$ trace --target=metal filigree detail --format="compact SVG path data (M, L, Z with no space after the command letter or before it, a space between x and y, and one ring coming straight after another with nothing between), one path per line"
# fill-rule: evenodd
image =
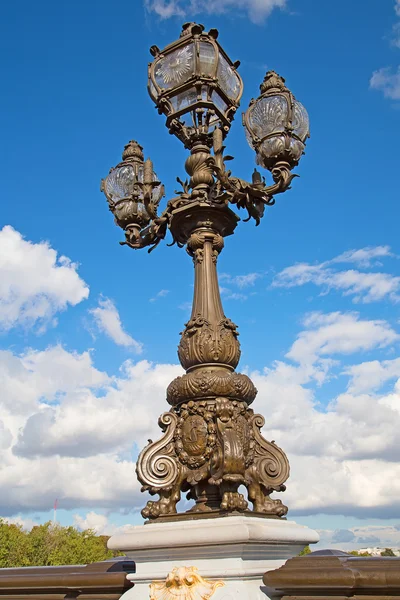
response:
M204 579L199 573L197 567L175 567L167 576L166 580L161 582L155 581L150 584L150 600L209 600L217 588L224 586L224 582L221 580L216 581Z
M248 511L248 503L238 489L241 484L248 488L248 496L255 512L268 515L283 516L288 511L280 500L270 499L272 491L285 491L284 483L289 475L289 465L285 454L279 447L263 438L259 430L264 424L263 416L254 414L245 402L234 400L224 397L191 401L176 407L174 412L164 414L159 423L167 430L164 437L159 442L151 443L139 456L137 467L138 478L143 485L143 489L160 496L159 501L149 501L141 514L146 518L155 519L176 514L176 505L180 498L181 491L188 491L188 498L194 499L196 503L187 514L204 513L215 511Z
M178 356L183 367L187 369L195 365L214 362L235 367L238 364L240 356L240 349L237 339L238 334L237 327L231 320L224 317L218 323L214 324L207 320L202 315L198 314L187 322L178 349Z
M172 406L176 406L188 400L201 399L213 397L222 396L232 399L242 400L249 404L253 402L257 394L257 390L248 376L243 374L223 369L202 368L188 373L173 380L167 388L167 400Z
M151 159L144 160L143 148L133 140L124 148L123 159L101 184L117 224L125 231L125 244L134 249L147 247L150 253L170 231L173 243L185 248L193 260L195 272L193 307L178 346L178 358L187 373L170 383L167 390L167 399L172 409L160 417L159 423L164 433L159 441L149 443L137 460L137 475L145 491L160 498L148 502L141 515L151 520L179 518L176 507L184 491L196 504L188 511L191 518L237 511L250 514L247 501L239 491L241 485L246 486L254 514L281 517L288 511L281 501L270 497L272 492L284 491L289 472L289 463L283 451L260 434L265 420L249 408L258 392L248 376L235 371L240 359L240 347L237 326L224 314L216 270L219 255L224 246L224 238L234 233L239 217L231 207L247 211L246 221L253 219L258 226L267 208L275 203L274 196L288 190L295 176L292 172L302 156L309 133L309 118L305 108L286 86L285 80L272 70L267 73L261 86L261 96L251 101L243 119L248 142L256 153L256 162L272 174L272 183L268 186L259 171L255 169L250 182L234 176L226 165L233 157L225 154L224 142L242 94L242 82L237 70L240 62L232 63L217 41L218 33L215 29L206 33L203 26L191 22L185 24L180 38L161 51L156 45L150 49L155 60L149 66L148 90L160 113L165 115L168 130L179 138L190 152L185 164L188 180L177 179L182 188L167 203L161 215L158 210L164 189L154 173ZM154 599L170 600L169 595L186 595L184 575L173 571L169 583L153 590Z

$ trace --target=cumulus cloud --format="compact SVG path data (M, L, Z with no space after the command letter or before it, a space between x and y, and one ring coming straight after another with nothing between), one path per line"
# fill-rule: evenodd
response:
M38 331L43 331L48 325L57 312L65 310L68 305L75 306L89 296L89 289L87 285L79 276L77 272L78 266L65 256L58 256L56 251L47 242L35 243L25 240L20 233L10 226L5 226L0 232L0 329L7 331L17 326L38 326Z
M288 0L221 0L217 3L210 2L209 0L144 0L145 7L149 12L153 12L163 19L174 17L187 17L198 14L223 14L232 11L239 12L247 14L252 21L256 23L264 21L275 8L285 9Z
M156 417L166 410L165 390L169 382L183 371L179 366L126 361L117 376L111 378L97 369L89 353L68 353L64 348L54 347L41 352L31 350L20 356L7 352L0 353L0 366L2 393L0 401L5 443L0 446L0 510L4 515L50 508L57 496L62 507L69 510L86 507L90 514L75 521L83 527L98 527L97 531L110 529L104 518L93 516L90 511L100 515L105 510L129 509L136 510L145 503L134 474L134 458L138 448L142 448L149 438L156 439L161 436ZM312 352L318 357L318 361L293 365L281 360L261 373L251 374L259 393L253 408L267 417L265 432L267 439L274 439L288 454L293 472L283 499L295 514L313 514L317 512L371 516L393 515L400 510L400 468L399 464L400 388L397 381L389 394L345 393L334 398L326 409L320 408L313 384L323 382L331 366L329 352L347 352L351 348L367 347L388 340L384 322L371 323L382 333L365 338L353 325L361 320L353 314L348 329L354 336L353 342L349 336L343 349L335 336L322 335ZM342 315L313 314L306 322L312 332L339 323Z
M361 320L358 313L345 313L335 312L327 314L312 312L302 321L306 329L299 334L286 356L299 363L313 363L322 356L330 356L338 354L350 354L355 352L368 350L377 347L381 348L393 344L399 340L399 336L385 320Z
M95 368L89 352L75 353L56 346L40 352L29 350L21 356L8 351L0 352L0 385L2 392L0 399L0 514L8 515L35 510L49 510L57 497L64 509L95 506L108 509L122 507L136 509L145 501L139 494L139 485L136 480L134 458L138 448L142 448L150 437L155 438L161 434L157 421L158 415L168 409L165 399L165 390L170 381L183 371L178 365L153 365L145 361L124 363L118 376L112 378Z
M99 535L105 535L110 536L119 533L127 533L135 526L132 524L126 524L121 526L117 526L110 521L110 517L106 514L98 513L94 511L90 511L83 517L78 514L73 515L74 526L81 530L85 530L89 529L94 531Z
M73 518L74 526L81 530L91 530L95 532L99 535L105 534L106 530L109 525L107 516L103 514L96 513L95 511L90 511L83 517L76 513Z
M365 362L360 364L346 367L343 372L351 377L348 384L348 391L352 393L359 393L372 391L378 389L389 380L400 377L400 357L392 360L379 361L377 360Z
M370 88L382 91L385 97L394 100L400 100L400 66L394 70L389 67L384 67L374 71L370 80Z
M138 354L140 354L143 350L143 345L127 333L123 329L119 313L114 303L109 298L100 298L96 308L89 310L89 312L93 317L96 324L99 330L104 333L118 345L130 348Z
M145 444L150 434L154 435L158 434L157 417L168 408L165 403L165 389L173 378L182 372L181 367L168 365L153 365L145 360L134 364L128 360L123 366L119 377L112 380L107 386L103 385L99 394L94 385L78 381L71 390L67 381L59 383L59 394L63 395L63 401L53 406L39 404L26 420L24 426L20 428L13 450L14 454L27 457L41 457L59 455L65 457L77 457L82 458L107 453L126 451L136 443L140 448Z
M393 256L388 246L379 246L348 251L328 261L312 265L308 263L300 263L287 267L276 275L272 283L272 287L281 288L289 288L301 286L311 283L322 288L322 295L332 290L340 291L344 296L353 296L353 302L371 303L387 298L396 303L400 300L398 292L400 288L400 277L380 272L363 272L356 269L340 270L335 266L342 263L352 263L360 268L364 268L381 265L378 259Z

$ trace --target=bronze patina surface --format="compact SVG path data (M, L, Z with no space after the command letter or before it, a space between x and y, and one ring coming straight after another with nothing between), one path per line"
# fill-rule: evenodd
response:
M345 600L351 598L355 600L392 600L400 598L400 558L372 557L357 557L338 552L336 556L334 551L319 551L305 556L290 559L279 569L267 572L264 576L264 583L273 593L273 597L280 598L284 600Z
M185 165L189 178L185 181L178 180L182 188L167 204L162 214L158 216L158 205L164 190L154 174L151 160L144 161L142 149L134 140L126 146L122 161L101 184L118 225L125 230L125 244L134 249L148 247L152 251L169 231L175 244L186 249L193 261L195 277L192 313L182 333L178 349L179 360L186 373L172 381L167 390L167 400L172 408L160 417L159 424L164 433L160 441L150 441L137 460L137 476L145 491L160 498L148 502L141 515L149 519L199 518L241 513L280 518L288 512L280 500L271 498L270 493L284 491L290 465L285 454L273 441L268 441L260 434L265 421L249 407L258 393L249 377L236 371L241 356L237 325L226 316L222 305L217 274L217 260L224 246L224 238L233 234L240 219L230 207L247 210L247 220L253 219L258 226L266 207L275 204L274 196L288 189L294 176L291 171L297 164L308 133L308 121L301 121L300 106L277 73L268 72L261 87L261 96L252 102L243 121L260 164L271 171L273 183L269 186L258 171L254 170L251 183L233 176L225 165L232 157L225 155L223 141L228 132L242 93L242 82L237 72L238 63L232 63L217 41L218 33L215 29L205 34L203 26L189 23L184 25L181 38L161 51L155 46L151 51L155 59L149 68L149 92L161 114L166 115L168 129L179 138L190 152ZM195 502L189 512L177 515L176 507L182 492ZM280 111L265 129L260 118L265 112L267 120L275 105ZM125 184L125 192L114 186L118 176ZM245 485L252 508L238 489ZM202 62L201 52L206 52L208 62ZM124 180L129 169L129 186ZM274 131L276 121L280 132Z
M6 600L10 599L55 600L71 600L76 597L82 600L117 600L134 585L126 579L127 573L135 572L135 565L133 561L126 559L118 559L113 561L106 561L85 565L78 565L47 567L11 568L0 569L0 598Z

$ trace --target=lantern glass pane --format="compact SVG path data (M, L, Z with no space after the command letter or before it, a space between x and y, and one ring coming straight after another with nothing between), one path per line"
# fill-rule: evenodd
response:
M171 89L180 85L187 81L194 73L194 67L195 63L194 58L194 43L189 43L189 44L176 50L175 50L159 60L155 68L155 77L157 85L163 89Z
M209 76L211 77L215 76L216 68L216 52L215 48L211 43L205 42L199 42L199 70L201 75Z
M221 113L225 114L228 108L228 106L221 97L218 93L218 92L214 90L211 95L211 99L214 105L219 109Z
M149 79L148 89L150 97L156 102L157 100L157 91L151 79Z
M307 112L304 106L299 102L295 100L293 107L293 114L292 119L293 131L295 135L299 137L303 143L309 134L309 117Z
M254 144L253 139L251 134L246 126L244 126L246 139L249 145L253 150L254 148Z
M291 138L290 143L291 154L295 160L299 160L304 152L305 146L303 143L298 140L294 138Z
M250 110L249 119L250 129L254 135L261 139L266 136L284 131L288 123L288 106L286 97L279 95L258 98Z
M218 82L221 88L229 98L235 101L239 100L241 91L240 79L237 73L232 68L229 64L227 60L220 54L219 58L218 69L217 74Z
M192 88L191 88L175 96L170 98L170 101L172 105L174 112L177 112L185 109L195 104L198 100L197 90Z
M106 194L112 201L116 202L122 199L132 196L134 189L134 187L137 181L134 170L132 165L123 165L112 170L105 180L105 190Z
M285 140L284 136L275 136L265 140L260 146L258 152L258 164L263 164L263 158L269 158L278 156L284 152L285 148Z

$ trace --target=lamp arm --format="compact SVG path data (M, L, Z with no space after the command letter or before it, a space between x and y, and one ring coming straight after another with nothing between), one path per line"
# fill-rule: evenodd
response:
M152 252L165 237L169 228L173 211L186 202L186 193L180 193L180 195L169 200L165 209L160 216L157 216L156 209L151 213L151 206L149 202L146 203L146 209L152 217L150 224L146 227L140 230L137 226L127 226L125 230L125 241L119 244L126 245L134 249L141 249L149 246L148 253ZM175 238L171 232L173 239L172 243L167 245L170 246L176 244L180 247L184 246Z
M265 180L255 168L252 179L252 184L245 180L232 176L231 171L226 168L226 161L234 159L230 156L224 156L225 147L223 141L221 130L217 129L214 131L213 142L214 156L210 157L208 164L212 170L217 180L215 193L217 197L224 197L229 202L247 210L249 217L243 221L248 221L252 218L254 218L258 226L264 213L265 206L271 206L275 204L274 195L285 192L289 188L293 178L299 176L291 172L290 164L285 161L278 161L271 171L274 184L269 186L265 185Z

